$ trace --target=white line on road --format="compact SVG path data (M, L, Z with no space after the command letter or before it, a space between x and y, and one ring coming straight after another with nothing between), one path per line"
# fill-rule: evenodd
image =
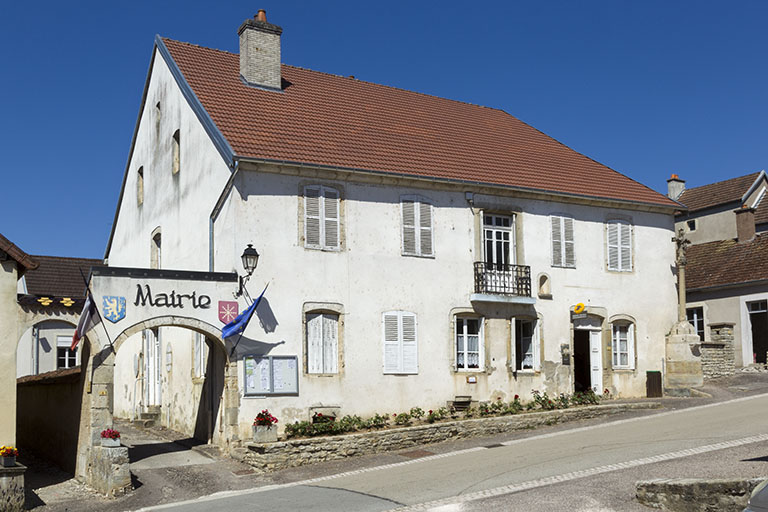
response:
M286 488L304 485L309 485L340 478L416 464L487 449L486 447L475 447L411 460L334 474L296 482L269 485L250 489L220 492L194 499L137 509L137 512L146 512L173 508L188 504L217 500L225 498L271 491ZM647 421L651 419L714 407L767 397L768 393L764 393L721 402L692 407L620 420L588 426L570 429L518 439L501 443L507 447L518 443L564 435L577 432L641 421ZM743 441L737 440L721 443L722 444ZM445 499L450 503L457 498Z

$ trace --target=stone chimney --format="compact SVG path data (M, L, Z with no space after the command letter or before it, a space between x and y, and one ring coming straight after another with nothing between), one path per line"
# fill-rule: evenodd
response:
M685 189L685 181L680 179L677 174L672 174L669 180L667 180L668 186L668 197L673 200L677 200L681 196Z
M267 22L265 10L261 9L254 17L243 22L238 31L240 46L240 74L248 84L277 90L281 90L281 38L282 28Z
M738 242L743 242L751 240L755 237L755 208L751 208L744 204L742 208L735 210L736 218L737 236Z

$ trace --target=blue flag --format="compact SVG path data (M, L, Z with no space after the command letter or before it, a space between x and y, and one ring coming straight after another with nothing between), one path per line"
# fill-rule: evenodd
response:
M227 338L244 332L267 288L268 284L267 284L259 297L247 308L241 313L231 322L225 325L222 329L222 337Z

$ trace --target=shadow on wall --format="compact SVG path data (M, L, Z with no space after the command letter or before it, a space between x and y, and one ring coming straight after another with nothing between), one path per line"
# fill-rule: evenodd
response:
M274 332L279 324L278 320L277 320L266 296L261 299L261 300L256 309L256 315L259 319L259 323L266 333L270 333Z

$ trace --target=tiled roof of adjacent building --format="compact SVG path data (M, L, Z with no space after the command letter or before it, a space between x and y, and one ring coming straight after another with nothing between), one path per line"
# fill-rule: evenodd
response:
M678 199L678 201L688 207L689 211L695 211L732 202L740 201L744 195L754 183L761 172L757 172L751 174L685 190Z
M688 263L686 269L686 288L690 290L702 288L723 286L762 280L768 280L768 233L758 235L750 241L740 243L732 239L692 245L688 249L687 255Z
M759 203L756 208L755 215L755 223L758 224L768 223L768 192Z
M31 270L37 268L38 264L33 258L22 250L0 233L0 250L4 252L21 266L23 270L18 274L22 274L27 270Z
M93 259L47 256L32 256L39 264L37 269L26 274L25 279L28 294L36 296L67 297L74 299L84 299L85 286L83 276L88 277L91 266L102 265L102 259Z
M239 55L166 39L161 39L192 90L236 155L244 158L342 168L493 185L672 207L680 206L665 196L577 152L503 111L286 65L282 66L283 92L276 92L248 86L239 79Z

